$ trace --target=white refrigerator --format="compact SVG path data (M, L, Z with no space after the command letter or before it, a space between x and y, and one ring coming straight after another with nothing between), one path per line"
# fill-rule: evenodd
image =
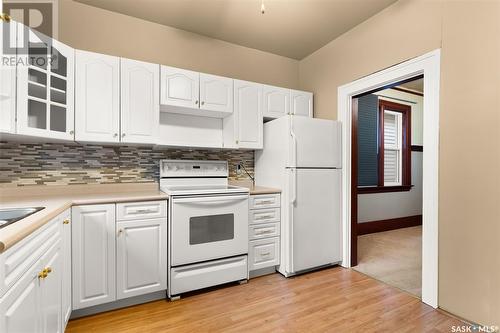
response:
M264 124L264 149L255 152L255 179L257 185L278 187L282 190L281 203L280 265L278 269L280 273L288 277L306 271L341 262L341 123L334 121L298 116L285 116Z

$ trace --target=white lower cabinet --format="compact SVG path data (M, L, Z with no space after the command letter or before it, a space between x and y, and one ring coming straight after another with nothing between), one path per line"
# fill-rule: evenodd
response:
M71 211L69 210L62 214L61 222L62 226L62 243L61 247L62 261L62 291L61 289L62 296L61 301L63 332L66 327L70 317L72 309L72 275L71 252L71 226L72 228L71 219Z
M10 286L0 291L0 332L11 333L27 332L32 333L40 332L47 333L61 332L64 330L62 316L61 297L63 273L62 265L61 216L59 216L17 244L0 255L0 279L3 286Z
M42 258L42 262L47 275L47 276L40 281L41 289L42 332L52 333L55 332L62 332L63 328L62 319L61 303L62 269L62 262L61 243L59 240L46 255Z
M270 194L250 195L249 225L249 247L248 262L249 272L256 271L264 268L268 268L276 266L280 264L280 199L281 197L279 193ZM250 274L251 278L260 274Z
M117 234L117 261L116 265L117 275L117 298L121 299L166 289L167 259L167 239L166 218L157 218L159 219L123 221L116 224Z
M103 205L96 205L76 206L72 208L72 256L73 278L73 310L114 301L116 297L115 274L115 204L105 204Z
M279 246L280 242L278 237L269 238L254 240L250 241L249 246L249 271L275 266L279 265Z
M73 277L73 310L80 309L166 289L167 259L167 232L166 201L150 201L145 202L76 206L72 210L72 255Z

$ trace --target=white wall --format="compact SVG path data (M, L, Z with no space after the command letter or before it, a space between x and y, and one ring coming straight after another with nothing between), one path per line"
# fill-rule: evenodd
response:
M382 220L417 215L422 215L422 152L412 152L411 157L412 186L414 185L410 191L401 192L363 194L358 194L358 223ZM422 135L423 111L423 97L413 94L387 89L374 94L386 96L380 98L411 106L411 129L412 145L423 145ZM396 99L385 98L391 97Z

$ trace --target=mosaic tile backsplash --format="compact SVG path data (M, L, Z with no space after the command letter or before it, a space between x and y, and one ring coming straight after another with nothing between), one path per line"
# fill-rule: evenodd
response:
M85 145L74 143L43 143L39 144L10 142L0 142L0 187L30 186L37 185L98 184L144 182L154 182L159 180L159 160L164 159L221 160L229 161L230 180L242 180L249 179L245 173L236 174L236 163L242 162L245 168L252 174L254 169L254 151L232 150L162 149L149 147L121 146Z

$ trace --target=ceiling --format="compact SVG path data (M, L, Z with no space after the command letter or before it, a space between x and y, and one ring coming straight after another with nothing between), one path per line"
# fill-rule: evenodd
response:
M256 49L300 60L313 52L396 1L397 0L263 0L266 10L263 16L260 11L262 0L100 0L74 0L82 3L199 34Z
M423 93L424 86L424 82L423 78L415 80L414 80L400 85L399 87L408 89L413 90L418 92Z

